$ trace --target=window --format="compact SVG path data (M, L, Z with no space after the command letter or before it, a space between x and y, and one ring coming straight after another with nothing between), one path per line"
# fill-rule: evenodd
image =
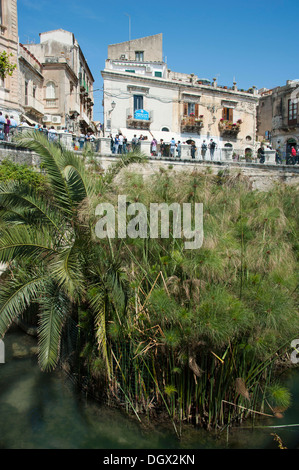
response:
M140 62L144 61L144 52L142 51L135 51L135 59L136 61L140 61Z
M135 73L135 70L125 70L125 72L131 73Z
M222 117L225 121L233 122L233 108L223 108L223 112Z
M0 0L0 25L3 25L3 19L2 4L2 0Z
M155 73L155 77L162 77L162 72L156 71Z
M288 103L288 123L291 124L296 124L297 122L297 101L296 103L291 100L289 100Z
M166 132L170 132L169 128L167 127L163 127L161 130L161 131Z
M143 108L143 96L141 95L134 95L134 113L138 110L144 109Z
M0 88L4 88L5 86L4 80L1 76L0 78Z
M25 106L29 105L28 104L28 89L29 83L26 79L25 82Z
M48 82L46 88L46 99L55 99L56 97L56 88L54 83L52 82Z
M198 117L199 115L199 105L196 103L190 102L188 103L184 103L184 112L183 110L184 116L193 116Z
M33 87L33 98L36 98L36 92L37 88L35 84Z

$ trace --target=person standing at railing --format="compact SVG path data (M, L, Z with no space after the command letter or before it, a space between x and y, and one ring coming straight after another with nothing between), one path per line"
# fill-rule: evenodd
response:
M118 154L119 142L119 135L117 134L114 139L113 155L114 154Z
M3 140L4 138L4 125L6 121L3 115L2 116L2 112L0 112L0 139Z
M10 128L11 136L13 137L16 131L17 127L17 123L13 116L11 116L10 119Z
M54 127L55 126L51 126L51 127L48 132L48 138L49 142L55 142L57 139L57 133Z
M214 159L214 155L216 147L216 143L212 140L214 139L211 139L210 142L209 146L210 152L211 161L215 160Z
M265 163L265 151L264 146L261 146L259 153L260 163L263 164Z
M180 158L181 158L181 143L182 142L178 141L177 148L177 157Z
M281 150L279 146L276 150L275 158L276 164L282 164L281 151Z
M153 136L153 139L151 143L151 150L152 156L157 156L157 141Z
M137 151L138 149L139 140L138 139L136 135L137 134L135 134L132 140L132 149L133 151Z
M84 146L85 142L85 136L82 132L79 137L79 142L80 150L82 150Z
M194 141L192 141L191 146L191 158L194 159L195 159L196 149L197 149L196 145Z
M5 116L4 133L4 140L8 142L9 141L10 125L10 120L8 115Z
M206 152L207 152L207 148L208 148L205 140L204 140L201 147L201 151L202 159L205 160Z
M122 133L119 134L119 139L118 154L122 154L123 152L123 141L124 141Z
M123 136L123 153L126 154L128 153L128 147L127 149L128 141L127 139L126 136Z
M170 157L174 157L175 155L175 153L176 143L174 138L172 138L170 144Z

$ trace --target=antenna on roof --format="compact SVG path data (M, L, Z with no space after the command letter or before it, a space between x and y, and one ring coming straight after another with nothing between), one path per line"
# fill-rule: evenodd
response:
M124 14L129 17L129 41L131 41L131 16L127 13Z

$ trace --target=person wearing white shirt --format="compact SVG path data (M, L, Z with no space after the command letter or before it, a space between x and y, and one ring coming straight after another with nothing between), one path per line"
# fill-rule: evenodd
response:
M123 152L123 145L124 139L122 134L120 132L119 137L119 139L118 154L122 154Z

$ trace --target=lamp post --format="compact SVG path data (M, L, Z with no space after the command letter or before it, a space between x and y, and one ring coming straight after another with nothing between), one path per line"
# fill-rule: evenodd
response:
M116 106L116 103L113 101L111 104L111 108L113 109L109 110L108 115L110 119L110 129L112 135L112 116L111 118L112 113Z

